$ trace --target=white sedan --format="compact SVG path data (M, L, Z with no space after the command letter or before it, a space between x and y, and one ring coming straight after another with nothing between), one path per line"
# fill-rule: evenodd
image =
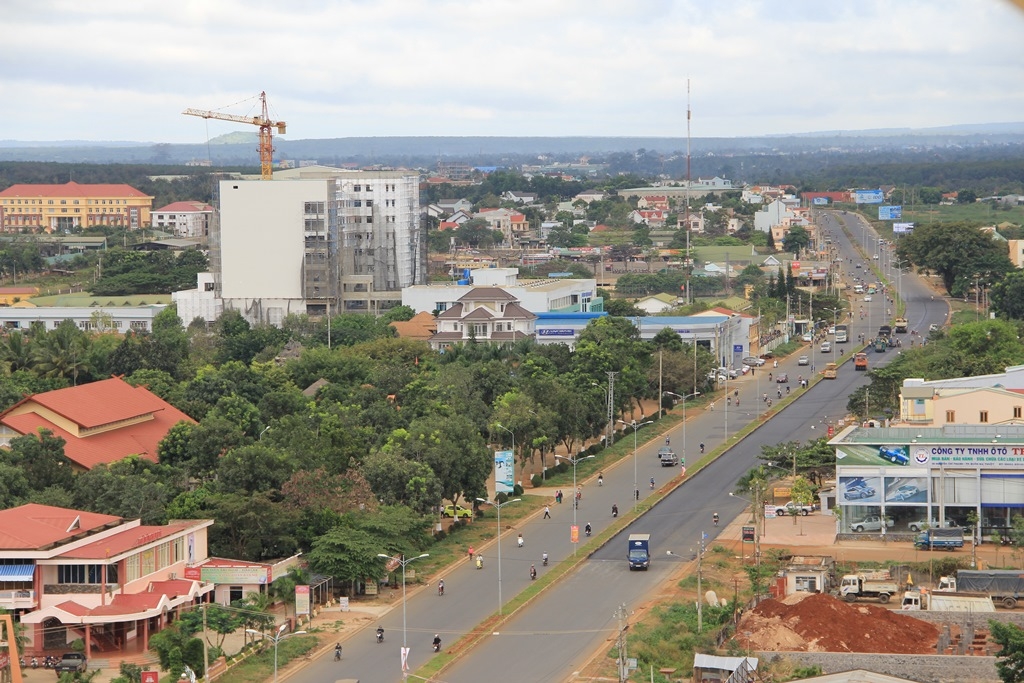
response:
M863 300L866 302L871 302L872 300L872 296L870 295L866 295Z

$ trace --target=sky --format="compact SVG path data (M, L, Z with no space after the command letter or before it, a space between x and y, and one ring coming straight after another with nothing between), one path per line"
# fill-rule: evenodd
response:
M24 141L88 140L193 143L255 127L181 115L187 107L245 116L259 114L258 94L266 91L271 119L287 121L287 139L393 136L686 136L688 87L692 137L731 137L882 128L911 128L1024 121L1024 11L1009 0L160 0L0 0L3 34L0 44L0 139Z

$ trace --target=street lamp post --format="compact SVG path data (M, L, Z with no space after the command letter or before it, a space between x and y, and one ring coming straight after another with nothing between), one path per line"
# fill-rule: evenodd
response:
M698 545L698 550L696 555L697 563L697 625L698 633L702 633L702 604L703 600L702 589L702 561L705 550L705 541L708 535L702 530ZM666 551L666 555L682 559L679 555L671 551Z
M638 424L635 419L627 423L623 420L619 420L620 423L633 429L634 433L634 448L633 452L634 468L634 493L633 491L634 507L635 507L638 501L638 491L637 450L637 432L640 427L653 423L650 420L639 423Z
M307 631L301 630L286 634L282 633L287 629L287 624L282 624L276 631L274 635L269 636L259 631L252 629L246 629L245 632L254 636L259 635L264 638L270 638L274 645L274 675L273 680L276 683L278 679L278 646L279 642L287 638L298 635L305 634Z
M665 394L673 396L680 400L682 403L682 425L683 429L682 440L682 444L683 458L686 454L686 401L691 398L695 398L702 393L698 391L685 395L680 395L673 392L666 391Z
M401 655L401 661L403 680L407 680L407 661L409 650L407 646L406 596L406 566L413 561L424 558L429 557L429 554L425 553L408 559L403 556L392 556L385 554L378 554L377 557L393 561L402 567L402 605L403 627L403 643Z
M571 463L573 467L573 527L578 528L577 521L577 515L578 501L576 497L577 490L576 467L578 463L595 457L594 455L589 455L581 457L572 458L567 456L555 455L555 459L562 459ZM573 543L573 555L576 556L576 552L578 541Z
M497 512L497 527L498 531L497 542L498 582L498 590L499 616L501 616L503 603L502 593L501 544L501 539L502 529L500 519L501 508L511 503L521 502L520 498L507 500L503 503L498 503L493 501L477 497L477 501L494 507Z

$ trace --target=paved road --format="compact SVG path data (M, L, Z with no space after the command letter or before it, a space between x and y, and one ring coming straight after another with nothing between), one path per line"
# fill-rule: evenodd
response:
M686 556L703 531L714 537L711 514L715 510L726 520L740 513L745 503L728 495L738 477L754 466L761 444L812 438L827 418L843 416L850 392L865 383L865 377L846 364L835 381L822 382L746 440L677 491L589 559L578 572L559 583L444 675L444 681L471 683L483 678L493 681L553 681L566 679L598 645L615 633L613 614L618 604L634 605L668 575L673 559L664 557L666 549ZM410 594L407 603L407 630L413 671L430 657L430 639L438 632L446 644L453 642L498 609L498 570L495 547L487 550L484 570L476 570L464 563L445 576L446 596L441 599L431 587ZM540 554L547 551L553 563L573 554L569 534L573 513L571 505L552 506L552 520L536 518L519 529L506 530L502 544L502 594L506 602L528 584L531 563L541 572ZM377 645L370 630L345 643L345 659L339 665L325 655L293 676L296 680L329 683L346 677L368 682L401 680L399 650L402 640L402 609L396 609L380 621L387 633L385 644ZM730 384L730 391L740 390L741 408L697 411L670 435L677 450L686 441L691 461L698 457L696 445L703 441L710 450L755 418L762 407L753 399L768 390L767 366ZM578 519L581 528L589 520L597 532L608 525L613 502L623 511L631 504L635 459L627 458L605 474L605 486L586 485ZM655 561L649 572L629 572L624 563L625 533L652 532ZM643 430L635 462L639 481L667 481L677 471L659 466L656 456L661 440L643 444ZM929 292L912 277L903 277L904 290L915 302L930 302L920 319L921 326L945 320L945 304L928 300ZM863 223L851 216L831 216L822 223L831 226L834 241L846 255L855 253L837 223L846 220L855 238L866 241ZM851 338L862 332L872 337L886 308L881 296L864 307L873 315L851 322ZM787 371L792 379L810 369L797 366L793 356L771 372ZM895 353L872 354L872 366L891 360ZM527 547L518 550L514 538L522 530ZM641 498L650 494L649 486L641 485Z

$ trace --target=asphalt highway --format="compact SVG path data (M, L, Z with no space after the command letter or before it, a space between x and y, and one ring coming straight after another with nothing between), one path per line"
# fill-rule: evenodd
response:
M818 438L829 423L844 415L849 394L866 385L866 377L846 362L835 381L821 381L673 493L586 560L578 570L549 589L445 672L440 680L456 683L568 680L597 648L616 636L615 610L623 604L628 612L652 592L680 560L666 555L667 550L689 560L705 532L712 542L718 529L712 525L712 512L718 512L724 522L740 514L748 503L728 495L738 478L755 465L763 444ZM436 632L449 645L498 609L499 575L496 546L485 549L485 567L480 571L463 562L445 575L446 595L440 598L432 586L409 593L406 606L406 631L412 672L431 657L430 642ZM810 374L810 367L796 365L798 353L784 360L777 369L767 365L729 384L729 392L740 391L741 408L729 407L719 400L716 410L696 411L670 435L672 445L692 462L699 458L698 444L703 442L710 451L758 416L765 406L758 398L768 391L775 398L778 385L768 380L768 373L788 372L791 390L797 392L796 377ZM552 519L536 516L519 528L502 533L501 592L505 602L528 585L531 563L543 574L540 556L545 551L555 563L573 555L569 533L574 517L569 495L565 504L552 506ZM381 619L387 640L378 646L370 629L345 643L343 662L337 664L328 653L292 675L296 680L329 683L348 677L365 682L401 681L399 650L403 637L403 615L400 607ZM632 503L635 468L642 498L652 493L646 483L652 476L659 485L677 474L675 468L661 468L656 456L661 438L643 444L643 430L635 453L604 473L604 487L588 481L577 516L580 528L589 521L597 533L611 522L612 503L624 512ZM878 250L878 239L857 216L825 211L818 223L831 233L849 274L870 273L869 265L892 268L883 249L877 262L872 257ZM930 290L915 277L904 273L900 280L912 327L926 337L928 325L946 321L946 303L932 300ZM860 333L873 338L889 304L880 293L870 302L854 302L849 344L837 345L850 355ZM651 533L653 562L649 571L630 572L624 560L628 533ZM869 354L871 367L891 361L897 350ZM515 537L524 534L525 548L517 549ZM839 223L846 223L854 242L843 233ZM819 369L826 360L818 353L814 361ZM869 247L866 260L855 247ZM911 335L900 335L906 345Z

